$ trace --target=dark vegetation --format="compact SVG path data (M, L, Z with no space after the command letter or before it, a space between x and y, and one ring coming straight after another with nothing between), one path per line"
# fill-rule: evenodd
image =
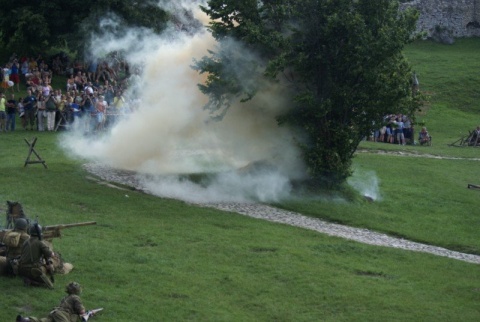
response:
M84 0L68 0L33 1L21 0L16 1L0 0L0 45L2 49L0 57L4 62L13 53L30 56L41 53L45 54L54 49L63 49L83 55L86 43L90 40L90 33L116 32L111 29L103 30L98 23L103 18L117 19L122 28L130 26L150 28L156 32L161 32L169 19L168 13L158 7L157 2L152 0L141 1L125 0L106 0L102 1Z
M208 5L201 9L211 17L209 28L219 43L219 48L196 63L196 69L208 75L206 83L199 85L201 91L211 98L206 107L215 118L222 118L234 101L247 101L263 89L264 82L282 81L290 84L291 96L291 106L287 113L278 116L278 122L282 125L291 127L299 132L297 139L307 165L309 181L315 185L325 186L335 186L344 182L351 173L351 161L360 141L384 122L385 115L392 114L414 115L421 103L419 96L412 95L412 71L402 52L404 46L412 40L412 34L415 29L417 13L409 10L399 13L398 2L389 0L292 1L290 0L258 2L240 2L233 0L220 1L208 1ZM233 39L258 56L234 54L239 50L228 39Z

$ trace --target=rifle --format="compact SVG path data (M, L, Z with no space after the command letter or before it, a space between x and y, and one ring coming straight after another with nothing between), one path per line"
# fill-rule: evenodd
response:
M43 227L42 232L43 238L50 241L54 238L60 238L61 236L61 230L63 229L75 227L92 225L96 225L96 221L93 221L89 222L85 222L69 224L62 224L47 226Z
M103 310L103 308L97 308L99 309L95 309L87 311L86 313L81 316L81 320L87 322L89 318L93 316L97 313Z

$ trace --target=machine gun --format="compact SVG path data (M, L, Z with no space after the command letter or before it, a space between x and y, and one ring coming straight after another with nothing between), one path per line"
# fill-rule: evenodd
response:
M96 221L91 221L89 222L85 222L69 224L61 224L48 226L44 226L42 230L42 236L44 240L50 241L54 238L60 238L61 236L61 230L68 228L78 227L81 226L96 225Z
M97 313L103 310L103 308L97 308L99 309L95 309L87 311L86 313L81 316L82 321L88 321L89 318L93 316Z

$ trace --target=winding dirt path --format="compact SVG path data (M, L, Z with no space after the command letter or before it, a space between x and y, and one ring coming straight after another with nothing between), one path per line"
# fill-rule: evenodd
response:
M446 257L471 263L480 264L480 256L453 251L443 248L389 236L385 234L365 229L352 227L336 224L326 222L319 219L308 217L294 212L288 211L257 203L195 203L194 205L202 207L208 207L231 212L255 218L303 228L313 230L327 235L339 237L367 244L427 253ZM111 183L116 183L129 186L146 193L151 193L141 186L139 176L133 172L113 169L103 165L90 163L83 165L85 169L92 174L101 179L101 180L89 176L89 179L94 180L101 184L114 188L123 189Z

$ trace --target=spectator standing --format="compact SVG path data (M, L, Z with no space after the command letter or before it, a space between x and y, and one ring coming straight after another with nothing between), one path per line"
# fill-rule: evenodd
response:
M413 144L414 142L413 129L411 123L410 118L405 115L403 115L403 121L404 125L403 132L405 140L405 142L410 142L410 144Z
M398 145L405 145L405 139L403 131L404 126L404 122L402 121L402 117L403 116L399 115L394 123L396 126L395 133Z
M107 107L107 102L105 101L103 96L99 96L99 97L96 103L96 129L97 131L102 130L103 130L105 119L105 115Z
M17 105L17 109L19 114L19 117L21 122L22 128L26 129L26 123L25 110L23 104L22 99L23 98L19 97Z
M80 106L77 100L72 100L72 101L69 106L73 119L73 128L75 131L80 129L81 120L82 114Z
M117 111L117 113L122 114L123 114L123 110L125 103L125 99L122 92L121 91L117 91L115 96L114 99L113 104L115 107Z
M82 72L84 73L81 73L81 74L82 81L84 85L84 89L89 83L88 78L86 72ZM91 87L91 84L90 85Z
M45 131L45 120L47 115L46 112L46 99L47 98L42 95L40 95L37 102L37 127L39 132L41 132Z
M27 90L27 96L24 98L23 103L25 114L25 128L24 126L25 130L29 124L30 130L34 130L35 114L36 114L37 98L32 94L32 90Z
M42 82L41 92L43 97L48 97L52 91L52 87L45 81Z
M17 107L17 101L16 101L13 93L12 93L10 98L7 102L6 107L7 118L6 129L10 131L15 131L15 127Z
M52 94L47 97L43 98L45 99L45 108L47 123L47 131L54 131L55 125L55 120L56 110L57 108L56 101L53 94Z
M105 99L107 102L108 106L111 106L113 103L115 95L115 93L112 85L109 85L108 82L104 82L106 83L105 86L106 88L104 93Z
M86 84L85 82L84 90L87 95L92 95L94 94L94 90L93 86L91 82L87 82Z
M4 93L0 93L0 132L6 132L6 102L5 95Z
M66 107L67 103L67 99L65 94L61 94L59 98L57 97L55 101L56 107L56 111L57 111L55 119L55 124L60 124L65 121L63 120L68 120L68 115Z
M125 106L124 108L125 103L125 99L122 92L119 90L115 92L115 96L114 97L111 111L112 115L109 118L112 120L109 120L109 125L116 123L121 117L125 112Z
M51 81L53 73L50 69L48 65L48 64L43 63L42 66L41 70L40 68L41 78L44 80L49 84L51 83Z
M98 64L97 60L94 58L89 62L87 72L87 77L89 81L94 82L96 79L97 81L96 75Z
M10 79L14 84L12 88L12 92L14 91L14 87L16 87L18 93L20 90L19 86L20 84L19 69L19 65L17 59L14 59L10 68Z
M379 135L378 142L382 142L383 144L385 141L385 136L387 127L385 125L383 126L379 129Z
M4 89L6 93L11 86L9 85L10 79L10 64L7 64L3 69L3 80L1 85L3 89ZM12 87L12 93L13 91L13 85Z
M389 120L386 126L387 143L389 143L393 144L395 139L395 135L394 120L395 119L390 116L389 115Z
M75 76L74 79L75 86L77 90L83 90L85 84L84 84L82 76L81 71L78 71Z
M67 82L66 87L67 91L76 90L77 88L77 84L75 83L75 79L72 73L67 80Z
M22 81L25 81L27 77L26 75L30 73L29 67L29 63L27 59L24 59L21 65L21 74L22 74L24 78L23 77Z
M90 131L92 127L92 114L95 114L95 104L93 95L94 94L90 95L85 92L83 98L81 105L82 106L83 114L82 116L85 127L85 129L84 129L86 133L90 132Z
M29 70L31 73L37 70L38 69L38 65L37 62L34 57L30 57L29 63L28 64Z

